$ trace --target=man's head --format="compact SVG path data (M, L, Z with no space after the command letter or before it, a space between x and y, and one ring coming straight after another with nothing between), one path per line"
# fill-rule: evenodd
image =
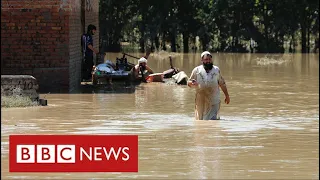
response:
M95 26L91 24L89 26L88 24L87 33L93 35L94 35L96 31L96 26Z
M141 66L145 67L147 63L147 59L143 57L138 60L139 66Z
M207 51L203 51L205 52L201 53L201 60L206 71L207 70L211 70L213 68L212 57L211 53Z

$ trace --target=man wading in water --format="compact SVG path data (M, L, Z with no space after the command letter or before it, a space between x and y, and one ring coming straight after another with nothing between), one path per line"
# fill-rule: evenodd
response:
M207 50L201 54L201 60L203 64L194 68L188 81L188 87L196 87L195 108L195 116L196 120L215 120L220 119L219 115L220 105L221 104L220 99L220 91L219 86L225 94L225 103L228 104L230 103L230 99L226 85L226 84L221 74L219 67L213 65L212 60L212 55Z

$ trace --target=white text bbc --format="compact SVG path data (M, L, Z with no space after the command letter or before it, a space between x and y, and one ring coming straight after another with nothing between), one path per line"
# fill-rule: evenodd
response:
M76 163L76 149L75 145L17 145L16 153L17 163ZM108 160L113 157L116 160L121 157L121 160L126 161L130 159L129 151L129 147L120 147L116 150L112 146L111 148L101 147L79 147L79 154L80 156L78 160L83 161L83 160L96 161Z

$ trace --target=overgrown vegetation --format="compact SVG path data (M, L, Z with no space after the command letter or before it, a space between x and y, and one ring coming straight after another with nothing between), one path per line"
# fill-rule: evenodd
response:
M21 89L18 88L14 89L12 95L9 96L5 95L5 94L2 88L1 89L1 108L20 107L38 106L38 102L36 101L32 101L29 97L21 95Z
M315 52L319 47L319 0L206 0L100 0L100 30L102 51L113 51L117 52L123 50L123 42L129 43L130 47L125 46L130 50L139 49L142 53L148 48L159 51L184 52L207 50L223 52L252 52L271 53L296 52L298 50L304 53Z

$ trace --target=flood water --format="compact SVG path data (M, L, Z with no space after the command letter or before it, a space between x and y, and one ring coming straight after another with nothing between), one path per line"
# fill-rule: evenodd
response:
M184 86L161 83L152 83L129 87L105 87L94 89L87 85L83 93L61 94L41 94L41 98L47 98L48 106L42 107L1 109L1 165L2 179L105 179L109 178L118 179L134 178L139 179L293 179L319 179L319 54L221 54L213 54L214 65L219 66L226 81L231 101L227 106L224 102L224 95L221 90L221 120L215 121L194 121L194 104L195 90ZM139 135L139 173L9 173L8 159L8 138L9 134L134 134ZM200 54L173 54L173 64L189 76L193 68L200 64ZM161 72L170 68L167 54L151 54L148 63L155 72ZM121 54L109 54L105 58L114 61L115 57L121 57ZM132 63L138 60L128 58ZM143 54L132 54L138 56Z

